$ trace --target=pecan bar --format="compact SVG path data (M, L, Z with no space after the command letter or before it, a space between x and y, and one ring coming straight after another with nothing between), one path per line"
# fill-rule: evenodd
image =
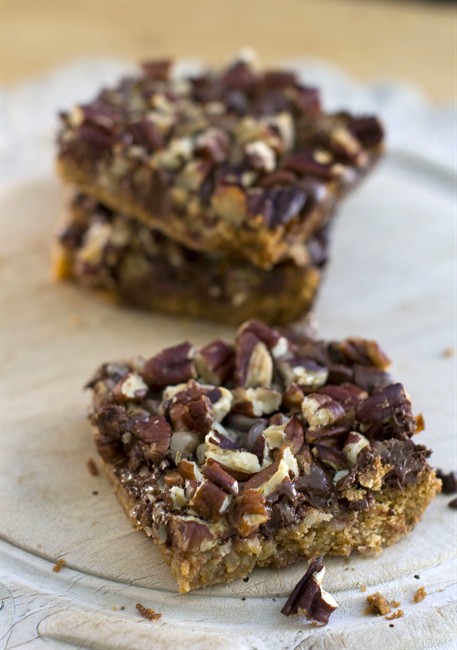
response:
M422 417L414 418L410 401L401 383L394 383L386 371L389 361L375 342L356 338L327 343L302 334L283 334L255 320L241 325L233 345L218 339L198 349L186 341L149 358L103 365L87 385L94 391L90 419L94 429L96 446L122 505L135 524L154 540L168 562L182 592L247 576L255 566L285 566L303 557L376 552L410 532L441 485L427 461L431 451L411 439L422 426Z
M310 309L319 286L327 253L328 225L306 243L307 264L301 267L290 261L279 264L269 271L254 266L245 261L236 261L218 253L204 253L191 250L136 220L119 213L115 213L89 197L80 194L76 196L70 207L70 217L60 230L55 260L55 274L57 278L71 277L84 285L104 289L123 303L174 315L189 316L238 325L249 318L259 318L270 323L287 323L296 320Z
M254 265L267 269L287 258L301 264L303 243L313 233L323 228L339 198L367 173L383 150L383 130L378 120L372 116L354 117L347 113L327 114L322 111L318 90L303 85L293 72L270 70L259 72L248 55L243 55L224 69L185 78L177 75L170 61L145 63L137 76L121 80L117 86L103 90L91 103L77 106L71 112L61 114L61 127L58 137L58 169L62 178L113 209L131 215L189 248L200 251L218 251L248 259Z

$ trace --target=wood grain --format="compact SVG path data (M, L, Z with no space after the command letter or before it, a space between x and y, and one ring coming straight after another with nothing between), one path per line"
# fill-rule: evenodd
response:
M322 58L342 67L361 80L388 78L408 80L418 85L435 101L456 101L456 10L452 3L360 0L117 0L4 0L2 4L2 80L7 84L32 76L74 58L109 55L135 60L164 55L201 58L218 64L240 48L249 45L255 47L263 60L269 63L300 57Z

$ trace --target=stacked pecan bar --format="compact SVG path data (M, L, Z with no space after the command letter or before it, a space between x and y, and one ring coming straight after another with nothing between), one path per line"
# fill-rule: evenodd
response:
M57 276L70 276L85 284L105 288L126 303L170 313L210 318L237 324L253 316L277 323L295 320L311 307L326 259L329 224L339 199L368 172L382 152L383 130L377 118L323 113L317 90L303 85L291 71L258 71L250 58L242 55L225 69L187 77L177 76L170 61L145 63L139 76L121 80L117 86L102 91L94 101L63 114L59 137L58 169L62 178L73 186L75 195L58 236Z
M199 349L186 342L146 359L102 365L88 385L93 391L93 405L90 418L94 428L96 446L120 500L132 520L152 538L168 562L181 592L246 576L256 566L284 566L304 557L316 557L325 554L348 555L354 550L364 553L375 552L401 538L417 523L440 484L427 462L430 451L410 438L423 427L422 418L413 416L410 400L402 385L393 381L385 370L390 362L375 342L352 337L340 342L324 342L303 334L281 333L256 320L241 325L233 345L218 339Z

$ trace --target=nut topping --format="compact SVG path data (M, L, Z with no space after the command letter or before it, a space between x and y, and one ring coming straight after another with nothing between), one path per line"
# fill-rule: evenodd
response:
M252 417L260 417L265 414L269 414L279 409L282 397L278 391L272 389L262 388L236 388L233 392L233 399L232 412L241 414Z
M260 525L268 521L269 516L265 504L265 498L258 492L252 489L245 489L242 493L233 500L229 512L229 521L241 537L247 537L257 531Z
M231 498L226 492L222 490L209 480L205 479L197 489L189 504L193 511L200 516L211 521L219 519L223 512L228 508Z
M196 376L195 368L192 362L194 348L187 342L180 345L168 348L146 362L142 372L143 378L152 390L159 390L167 386L184 382Z
M305 396L302 405L302 410L303 414L311 428L316 428L322 426L332 425L344 416L345 411L341 404L335 401L330 397L326 395L318 393Z
M310 561L306 573L294 588L281 611L284 615L289 616L295 614L305 615L309 619L318 624L326 625L332 612L338 607L338 604L332 596L322 588L322 584L325 571L322 558L317 558Z

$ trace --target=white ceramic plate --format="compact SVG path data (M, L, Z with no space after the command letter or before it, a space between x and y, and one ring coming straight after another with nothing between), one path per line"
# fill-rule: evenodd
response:
M284 648L421 648L452 649L456 610L456 512L446 507L450 497L439 496L411 535L375 558L328 559L325 586L341 604L325 629L311 626L304 619L283 617L279 611L289 591L304 572L305 562L284 570L255 570L250 579L179 596L168 570L149 540L130 526L104 477L91 477L86 468L87 457L95 455L85 414L90 397L80 389L99 362L140 353L147 355L186 338L199 344L214 336L233 336L229 328L119 309L72 285L55 283L50 279L49 248L54 224L63 207L63 193L51 172L52 149L49 138L49 111L69 80L63 72L7 94L7 117L22 115L25 125L12 131L2 153L6 173L2 199L2 289L4 402L2 456L2 524L3 549L1 597L2 640L5 648L77 647L133 649L160 648L280 649ZM448 156L427 158L425 123L433 123L433 112L406 90L388 93L382 111L392 126L391 153L356 194L342 208L333 234L332 259L315 312L322 337L366 336L378 339L395 362L394 375L406 384L416 410L424 412L427 428L420 438L434 450L432 464L449 470L457 468L455 357L444 355L447 349L456 348L455 175ZM320 74L334 103L348 95L355 107L382 103L380 89L360 89L336 72L309 66L309 76ZM363 615L367 594L376 591L401 602L405 617L392 621ZM140 618L134 606L137 602L163 613L156 623ZM416 117L407 137L397 125L415 104ZM95 84L95 75L80 65L82 84ZM413 594L423 584L428 595L420 604L413 604ZM59 574L52 571L53 562L64 557L66 565ZM441 151L448 149L452 132L448 131ZM423 145L418 156L418 134L422 134ZM117 66L103 68L101 78Z

